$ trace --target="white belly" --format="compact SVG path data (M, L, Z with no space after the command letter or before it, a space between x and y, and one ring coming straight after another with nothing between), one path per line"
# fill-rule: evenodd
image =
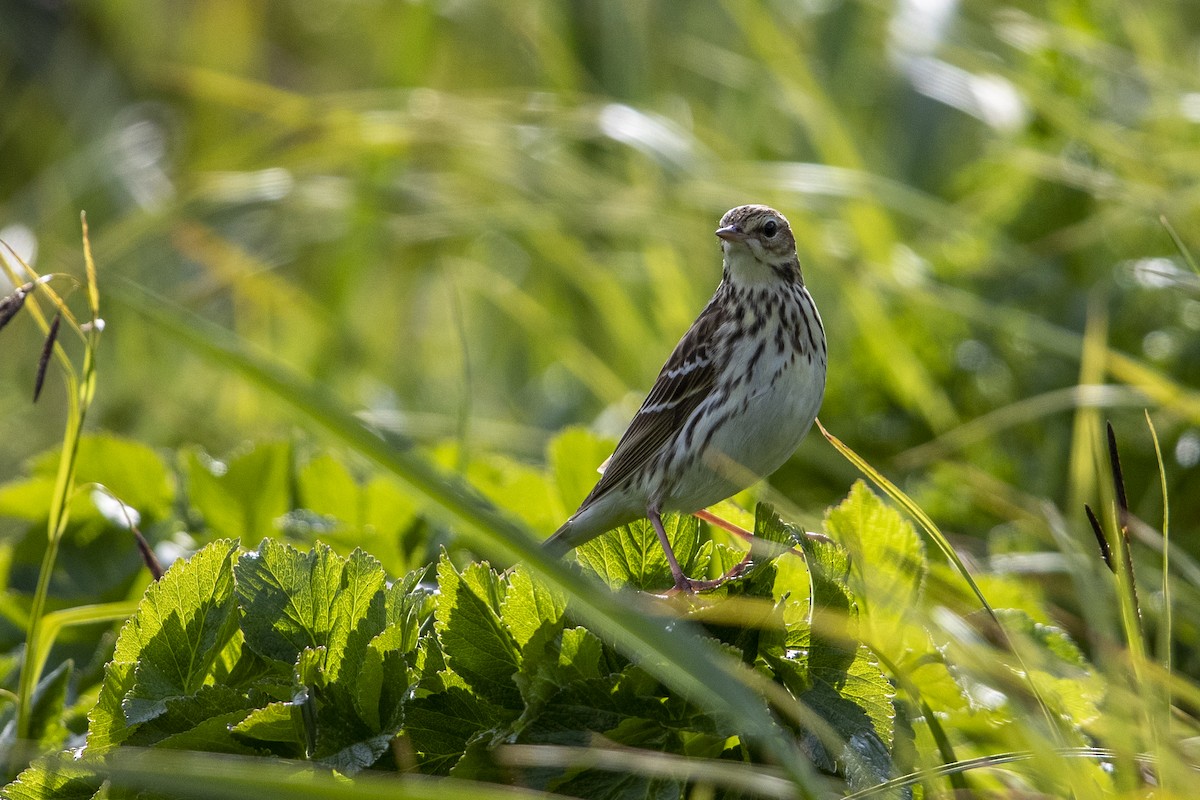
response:
M758 380L764 388L744 400L746 409L713 426L707 446L665 490L663 509L690 513L727 498L773 472L791 456L808 431L821 405L825 381L825 365L816 353L810 361L806 355L800 353L775 381ZM758 379L775 374L785 362L782 357L763 358L755 374ZM714 396L710 402L719 406L724 399Z

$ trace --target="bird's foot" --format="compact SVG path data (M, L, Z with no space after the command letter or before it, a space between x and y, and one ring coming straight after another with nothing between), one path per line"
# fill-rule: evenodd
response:
M681 572L675 576L675 586L666 593L672 595L682 593L692 594L713 589L741 576L752 563L752 555L748 552L744 558L723 575L714 579L699 580L688 577Z

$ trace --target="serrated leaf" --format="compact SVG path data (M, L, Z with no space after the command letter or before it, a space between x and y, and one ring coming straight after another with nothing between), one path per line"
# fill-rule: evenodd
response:
M1057 663L1052 666L1049 659L1042 659L1047 666L1060 674L1070 674L1075 677L1079 677L1092 669L1082 651L1069 635L1061 628L1036 621L1021 609L996 609L996 616L1010 633L1022 635L1036 643L1044 654L1052 655Z
M433 612L434 602L431 593L417 587L426 570L414 570L388 588L386 594L387 623L384 630L369 642L355 686L354 702L360 716L377 731L394 730L401 720L402 702L410 684L415 683L417 673L409 669L410 660L415 661L421 623Z
M267 743L280 743L291 745L299 752L303 752L303 743L292 702L276 701L253 711L232 728L232 732L247 739Z
M811 688L800 695L800 699L829 724L842 740L839 752L828 753L824 745L809 735L806 742L817 763L826 769L843 769L848 779L856 781L853 788L865 788L892 777L892 764L889 750L894 739L895 711L893 701L896 693L866 645L859 645L850 664L843 669L813 668L810 662Z
M854 766L860 773L880 776L875 783L890 776L891 764L888 748L894 737L894 692L869 649L857 641L857 607L848 585L850 569L848 554L841 546L803 536L792 536L788 526L768 507L761 504L755 530L777 542L797 541L804 554L805 571L794 570L787 562L793 556L781 556L775 591L783 580L796 584L806 571L810 583L809 601L792 599L802 586L790 586L779 610L787 629L783 642L762 653L789 689L830 724L844 742L842 752L827 754L823 745L810 735L806 742L818 765L828 770L846 764L848 758L859 757Z
M102 753L123 742L133 732L126 720L122 704L122 700L134 684L135 663L129 662L119 662L113 661L106 665L104 678L96 704L88 714L88 729L86 742L90 752Z
M779 516L773 505L764 502L757 504L754 525L754 534L757 539L790 547L797 543L798 537L791 527Z
M500 615L519 648L524 649L541 631L543 639L548 633L556 633L561 628L562 618L566 605L565 597L540 581L534 581L526 570L519 565L509 574Z
M443 553L438 565L437 573L441 593L435 614L435 629L449 667L486 700L506 708L520 708L521 698L512 677L517 672L520 662L517 644L499 617L502 589L496 576L485 564L471 564L460 575Z
M395 733L389 731L381 733L362 720L356 712L349 690L344 684L335 684L315 690L315 725L316 739L313 757L322 763L345 774L352 774L372 765L386 749Z
M151 719L164 711L168 699L193 694L205 683L220 652L236 630L237 620L230 563L237 546L234 542L224 540L211 543L186 561L177 561L158 582L151 584L136 611L119 633L114 656L115 661L136 664L133 686L124 697L122 705L128 724L136 724Z
M451 767L447 777L454 779L495 783L507 783L511 781L511 770L496 763L493 757L495 732L491 730L484 730L477 733L469 739L460 758Z
M810 681L814 681L817 673L826 680L834 681L849 668L855 658L858 646L857 609L847 584L849 565L846 551L835 544L802 537L800 541L811 582L809 629L799 632L812 638L807 644ZM785 639L789 646L796 646L794 631L790 627Z
M600 639L585 628L572 628L563 631L559 655L559 663L568 679L575 680L600 679L607 674L602 665L604 658L604 645Z
M359 716L375 731L396 731L402 718L403 700L409 688L415 681L415 675L410 671L408 662L401 652L377 645L378 637L369 646L355 689L354 703Z
M155 744L156 748L189 751L201 751L239 755L266 755L263 750L243 743L233 736L233 729L244 721L251 711L240 710L214 716L204 720L182 732L165 737Z
M234 569L237 599L243 610L243 629L248 646L265 658L292 664L305 648L325 647L324 671L326 682L337 682L343 670L351 681L362 663L368 642L384 628L386 617L383 589L385 576L379 563L358 549L347 559L340 558L327 546L319 543L307 554L273 540L264 540L256 553L244 555Z
M857 480L845 501L827 512L824 526L827 533L849 550L851 566L851 585L856 595L871 613L902 616L918 602L926 571L924 545L910 523L869 489L863 481Z
M379 562L361 550L356 549L346 562L341 589L338 599L338 612L327 644L331 651L325 665L330 681L342 680L350 686L355 680L368 644L387 624L386 600L384 592L386 576Z
M754 526L755 544L762 550L772 551L781 548L787 548L786 552L779 553L768 562L757 557L752 572L763 570L762 577L754 580L771 581L769 596L764 586L756 588L754 594L758 596L768 596L779 601L788 596L793 603L800 602L807 606L812 588L812 581L800 542L803 533L782 520L771 504L758 502L755 512Z
M198 451L185 453L183 460L189 502L203 517L209 529L217 535L235 538L248 546L275 531L275 521L289 512L292 507L290 492L291 446L288 442L260 443L252 449L222 462L214 460Z
M53 756L35 761L18 775L17 779L0 790L0 796L5 800L91 800L99 790L103 780L88 763L76 761L64 756Z
M594 733L606 733L632 721L652 720L663 711L662 697L642 694L639 684L640 676L626 673L597 679L565 681L549 698L535 718L524 721L518 740L527 743L583 746L589 743Z
M674 583L666 556L650 521L643 519L618 528L581 545L576 550L578 561L614 589L627 586L646 591L660 591L671 587ZM706 572L709 550L701 550L699 536L699 521L692 515L667 514L662 516L663 526L680 566L686 574L697 576Z
M456 687L440 693L412 700L405 706L404 735L424 773L446 776L464 752L468 741L479 732L500 723L503 718L499 710L468 690Z
M820 612L832 615L836 618L851 619L857 615L857 609L848 585L849 561L847 552L836 544L803 538L802 546L811 581L811 603L814 613Z
M193 729L213 718L247 713L254 708L243 692L226 686L216 685L206 685L190 696L173 698L166 700L164 713L138 727L125 742L133 746L148 746Z
M299 653L293 671L293 677L296 685L304 687L325 684L327 676L323 672L322 668L327 659L327 648L323 646L307 647Z
M876 735L889 749L893 739L895 715L893 703L895 691L868 647L859 644L853 661L845 671L837 674L823 672L810 666L810 674L815 682L823 682L834 688L840 696L851 702L866 714ZM842 733L850 733L849 728Z

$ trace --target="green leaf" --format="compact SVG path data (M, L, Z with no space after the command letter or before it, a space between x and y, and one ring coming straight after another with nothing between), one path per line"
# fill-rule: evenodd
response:
M410 672L410 661L415 662L421 624L433 613L435 596L417 586L427 570L413 571L389 587L386 593L387 624L384 630L369 642L355 688L354 702L360 716L376 731L396 730L401 717L403 700L410 684L416 682L416 671Z
M674 585L666 555L649 519L642 519L591 540L576 549L578 561L596 574L613 589L628 586L645 591L661 591ZM663 526L678 561L685 573L696 577L707 568L709 549L700 547L699 532L699 521L692 515L667 514L662 516Z
M374 731L391 730L396 728L402 718L403 698L409 686L415 682L403 653L381 641L388 635L384 632L370 642L355 688L353 703L358 714Z
M296 685L304 687L323 685L328 682L322 668L327 658L327 648L323 646L315 647L307 647L299 653L293 672L293 677Z
M997 609L996 615L1011 633L1019 633L1038 645L1044 655L1053 656L1053 660L1057 662L1056 668L1061 672L1082 676L1092 668L1080 648L1063 629L1036 621L1025 611L1017 609Z
M549 445L547 457L559 493L563 520L576 509L600 478L599 468L614 451L616 441L598 437L583 428L568 428L553 439Z
M1088 661L1078 646L1065 631L1058 627L1037 622L1021 610L997 609L996 613L1011 636L1026 638L1026 660L1031 668L1030 678L1036 685L1050 707L1055 713L1080 725L1092 724L1099 718L1106 693L1105 682Z
M240 755L265 755L264 750L246 745L233 736L233 730L244 721L250 712L245 710L228 712L205 719L179 733L164 737L155 744L156 748L189 751L202 751Z
M80 439L76 470L76 485L82 485L93 482L103 484L122 502L155 519L167 517L175 500L174 479L163 460L154 450L145 444L107 434L93 434ZM59 455L56 450L52 456L47 454L47 466L57 469Z
M107 434L93 434L81 437L76 460L76 485L81 486L91 483L102 484L124 503L135 509L143 516L158 519L168 516L175 498L174 480L166 465L153 449L141 443ZM61 452L56 448L40 454L31 461L30 477L0 486L0 516L33 521L43 520L50 505ZM124 522L118 519L117 524L124 526Z
M298 505L319 515L331 516L356 529L361 525L360 517L362 508L361 495L362 489L346 466L329 454L322 454L312 459L296 472L296 482L298 493Z
M869 489L864 481L858 479L853 486L846 500L826 513L824 528L827 533L849 551L851 567L851 585L864 611L890 619L904 615L915 607L919 599L926 571L924 545L910 523Z
M260 444L248 451L225 461L217 461L197 450L185 453L183 467L186 477L189 502L203 517L208 528L217 535L235 538L247 546L263 537L272 535L276 529L276 522L291 510L290 482L291 445L285 441L269 444Z
M501 455L473 453L470 462L466 465L465 476L471 485L499 508L515 516L535 531L552 532L565 520L566 515L559 501L557 489L549 483L543 470ZM455 469L457 460L457 447L447 447L436 453L436 460L448 469Z
M73 671L73 662L69 659L59 664L55 669L42 677L34 690L30 707L30 721L29 735L31 739L37 742L43 751L50 750L61 746L68 733L63 718L67 688Z
M640 726L663 712L662 697L640 692L637 685L640 676L632 676L627 673L586 680L565 681L547 700L537 714L522 725L519 740L524 743L583 746L589 744L595 733L607 734L623 726Z
M460 575L443 553L437 568L439 586L441 593L435 614L435 630L449 667L486 700L506 708L520 708L521 700L517 687L512 678L520 663L518 645L499 616L503 590L497 577L486 564L471 564Z
M240 722L254 707L244 692L226 686L216 685L206 685L190 696L171 698L166 701L164 712L153 719L137 727L125 743L134 746L149 746L194 730L213 719L225 720L226 724Z
M47 517L47 511L53 501L55 482L53 476L37 476L16 480L0 485L0 518L8 518L33 522L44 521Z
M499 710L465 688L455 687L444 692L412 700L407 705L405 713L404 735L424 773L446 775L463 754L469 740L479 732L499 723L504 718Z
M246 739L260 742L291 745L298 753L303 753L303 740L295 706L289 701L276 701L253 711L231 729L233 733Z
M395 734L391 730L381 733L366 722L357 714L349 688L344 684L334 684L314 689L316 712L315 723L316 741L312 756L323 763L345 774L352 774L372 765L387 748L388 744Z
M846 765L848 778L866 782L853 784L857 787L873 785L892 776L889 749L894 736L894 691L869 649L857 641L858 610L849 586L850 563L847 551L835 544L794 535L770 507L760 503L755 532L777 542L798 541L804 555L805 570L799 570L792 555L779 556L776 593L784 581L789 599L781 599L781 611L787 630L784 641L762 651L767 662L782 679L785 685L830 725L841 739L840 751L829 755L823 742L810 734L805 743L819 766L832 771L837 765ZM803 588L798 580L807 573L811 600L799 601L792 599Z
M351 682L361 665L369 640L383 630L386 620L383 571L378 562L358 549L347 559L340 558L327 546L319 543L307 554L270 539L264 540L255 553L244 555L235 566L236 594L243 611L243 628L247 645L262 657L293 665L304 648L325 647L324 679L331 683L337 681L343 671Z
M122 703L125 696L132 688L134 684L136 663L113 661L106 665L104 678L96 704L88 714L87 746L91 752L103 753L127 739L134 730L126 720Z
M812 585L810 607L811 637L808 661L811 682L821 679L835 683L849 668L858 649L857 608L847 585L849 566L847 553L838 545L802 537L801 542ZM787 639L790 644L792 636L790 629Z
M518 565L509 574L501 610L501 617L519 648L523 649L536 637L540 643L561 629L566 600L562 594L554 591L543 582L534 580L527 570Z
M386 575L378 561L357 548L350 556L345 565L342 583L337 603L338 611L327 645L331 652L325 664L329 682L340 680L351 686L356 679L370 641L384 629L387 623L387 614L385 593Z
M206 681L221 650L236 630L237 616L230 563L237 546L233 541L223 540L210 544L185 561L177 561L161 579L150 586L137 610L123 628L117 640L114 661L136 664L133 686L125 696L123 706L127 722L135 724L152 718L165 711L167 699L194 694Z
M100 789L103 780L86 761L77 761L65 756L54 756L37 760L19 774L16 780L0 790L0 796L6 800L91 800Z
M837 684L818 678L813 688L799 696L801 701L825 720L840 738L842 743L840 752L828 754L824 745L811 736L806 739L814 758L823 769L831 770L837 765L843 765L854 789L875 785L892 777L892 763L888 749L893 738L894 710L891 702L894 692L864 646L858 657Z
M894 732L895 712L893 704L895 690L879 666L872 652L864 645L860 645L855 652L853 662L843 671L825 671L820 666L810 667L810 675L815 686L825 685L831 687L842 698L850 702L866 716L874 733L887 747L891 746ZM834 725L846 738L858 731L861 726L840 726Z
M568 679L577 680L598 679L608 674L608 665L605 661L605 649L602 641L588 630L580 627L563 630L559 656L559 663Z

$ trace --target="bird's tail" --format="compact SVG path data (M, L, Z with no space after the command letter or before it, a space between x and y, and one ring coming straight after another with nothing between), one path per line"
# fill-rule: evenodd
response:
M578 530L573 526L573 518L567 520L556 532L543 542L542 548L555 557L561 557L583 541L577 541Z

